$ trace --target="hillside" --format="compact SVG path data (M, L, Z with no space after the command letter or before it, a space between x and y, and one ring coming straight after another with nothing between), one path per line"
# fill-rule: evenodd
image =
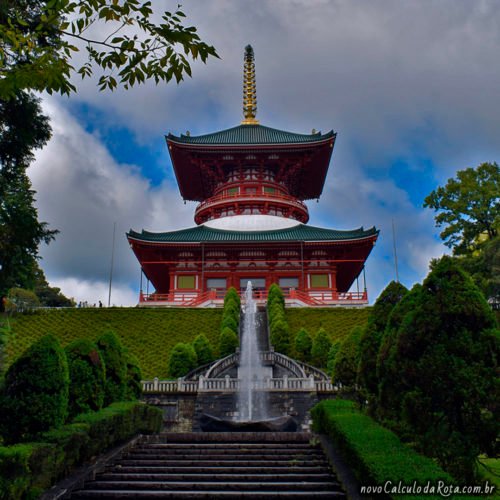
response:
M105 331L112 330L119 336L124 346L138 358L144 378L167 378L167 365L170 351L177 342L191 342L199 333L204 333L213 345L217 345L220 324L222 316L222 309L181 309L111 308L89 309L42 310L31 314L19 315L11 319L11 332L6 346L7 364L9 364L37 339L48 333L56 334L63 346L80 337L94 340ZM303 325L313 337L319 328L323 326L333 340L339 340L345 337L354 325L366 323L369 308L356 309L346 308L322 309L296 308L285 310L293 339L298 331Z
M289 324L292 338L295 338L298 331L302 327L306 328L310 335L314 337L319 328L323 327L327 333L334 342L342 340L347 336L354 326L366 324L371 308L366 306L365 308L294 308L286 309L286 317Z
M105 331L112 330L119 336L124 346L138 358L144 378L160 377L167 378L167 365L170 351L177 342L191 342L199 333L204 333L215 347L217 342L222 313L221 309L166 309L122 308L84 309L44 310L32 314L20 315L11 319L11 332L7 345L7 359L9 364L37 339L48 333L56 334L63 346L80 337L94 340Z

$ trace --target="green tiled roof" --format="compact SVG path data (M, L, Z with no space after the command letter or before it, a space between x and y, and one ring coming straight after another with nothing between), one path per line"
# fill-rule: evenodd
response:
M130 238L141 241L162 243L173 242L261 242L288 241L337 241L358 240L377 235L379 231L374 227L367 230L360 228L352 230L340 230L320 228L303 224L299 224L290 228L276 230L256 231L236 231L215 229L202 225L186 229L171 232L155 233L143 231L139 233L132 230L126 235Z
M209 134L197 136L191 136L183 134L179 137L169 134L167 139L180 143L206 145L253 145L276 144L301 144L318 142L335 136L333 130L325 134L318 133L310 134L299 134L280 130L260 125L240 125L229 129Z

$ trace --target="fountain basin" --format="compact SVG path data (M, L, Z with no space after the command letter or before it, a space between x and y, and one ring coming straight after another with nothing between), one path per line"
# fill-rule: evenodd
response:
M298 422L291 416L285 416L262 420L238 421L222 419L208 414L203 413L200 417L199 421L202 431L207 432L296 432L298 428Z

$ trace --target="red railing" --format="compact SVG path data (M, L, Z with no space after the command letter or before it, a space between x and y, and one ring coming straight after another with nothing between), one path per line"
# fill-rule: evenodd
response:
M294 289L284 290L284 298L292 300L296 299L309 305L314 306L319 306L328 305L334 303L368 303L367 291L341 293L333 291L312 291L306 292ZM176 292L165 294L160 294L156 293L148 294L140 293L139 303L157 302L188 307L195 307L207 301L223 301L226 291L224 290L212 290L201 293L195 292L180 293ZM254 290L253 295L255 300L262 302L267 299L267 290ZM241 295L245 294L243 290L239 294Z

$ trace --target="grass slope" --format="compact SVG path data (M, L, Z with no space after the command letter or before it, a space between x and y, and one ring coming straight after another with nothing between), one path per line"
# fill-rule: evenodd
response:
M286 309L286 316L290 329L292 339L294 339L300 328L304 327L313 338L321 326L323 327L333 342L337 342L342 340L349 334L353 327L366 324L371 308L367 307L363 308L294 308Z
M101 334L109 330L114 331L120 338L124 346L138 358L144 378L167 378L167 365L170 351L177 342L191 342L199 333L204 333L215 349L217 345L222 313L222 309L183 309L107 308L99 309L89 308L85 309L43 310L31 314L19 315L11 319L11 332L6 346L7 364L11 363L34 342L47 333L55 334L64 346L76 339L83 338L94 340ZM370 308L342 308L328 309L294 308L285 310L293 339L300 328L305 327L313 337L321 326L334 341L342 340L354 326L366 323Z
M11 332L6 346L7 364L11 364L16 358L34 342L47 333L51 333L59 338L63 346L78 338L94 340L102 333L111 330L117 334L126 348L138 358L144 378L167 378L167 367L170 351L177 342L191 342L199 333L204 333L215 348L217 344L222 314L222 309L158 309L124 308L90 309L74 309L38 311L32 314L19 315L11 319Z

